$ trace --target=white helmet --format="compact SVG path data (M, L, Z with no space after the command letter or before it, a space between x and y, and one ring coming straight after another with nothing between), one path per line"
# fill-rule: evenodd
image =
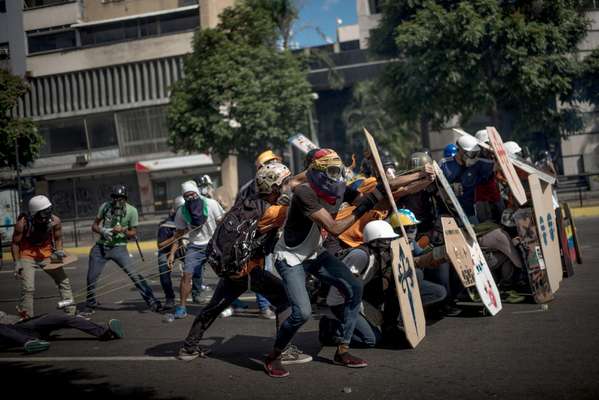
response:
M522 151L522 148L514 141L509 141L504 143L504 145L506 152L510 155L516 155Z
M198 195L200 194L199 189L196 182L192 180L190 180L182 183L181 188L182 186L182 194L184 194L188 192L193 192L197 194Z
M274 162L269 164L264 165L258 169L255 180L258 193L267 195L273 192L273 186L281 186L287 177L291 175L290 170L283 164L278 162Z
M458 147L464 151L468 152L473 151L479 151L480 147L478 146L478 142L475 138L471 136L464 135L459 138L458 137L457 143Z
M489 138L488 133L486 129L482 129L482 130L477 131L475 135L476 139L481 142L483 143L487 143L489 142Z
M395 233L392 226L387 222L383 220L375 220L367 223L363 231L364 242L368 243L377 239L394 239L400 236Z
M184 200L183 196L177 196L174 200L174 208L177 209L185 204L185 200Z
M31 198L28 205L29 211L31 215L34 215L39 212L46 209L50 208L52 205L48 198L47 197L42 195L38 195Z

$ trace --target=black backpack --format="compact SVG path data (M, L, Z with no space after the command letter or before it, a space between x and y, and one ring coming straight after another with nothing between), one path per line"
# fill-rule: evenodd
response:
M260 235L258 231L258 223L266 208L266 203L257 197L253 196L234 205L225 215L217 227L207 247L207 261L217 275L223 277L239 273L249 260L258 254L268 235Z

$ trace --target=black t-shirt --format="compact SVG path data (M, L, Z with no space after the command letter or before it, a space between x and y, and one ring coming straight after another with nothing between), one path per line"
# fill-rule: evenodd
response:
M302 243L308 235L311 229L313 221L308 217L323 208L334 217L344 201L350 203L354 201L359 194L356 190L346 187L344 195L342 199L338 199L334 205L330 204L318 197L314 190L307 184L302 184L295 188L284 229L284 239L287 246L294 247Z

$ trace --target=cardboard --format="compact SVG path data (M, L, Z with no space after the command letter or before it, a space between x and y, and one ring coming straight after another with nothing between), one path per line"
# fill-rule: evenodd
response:
M553 297L547 276L545 262L539 240L532 208L521 208L514 213L513 217L520 239L520 245L524 255L524 259L532 294L536 303L541 304L551 301Z
M564 277L570 277L574 275L574 272L572 262L569 251L568 238L566 232L566 222L564 217L562 207L555 209L557 223L558 233L560 244L562 267Z
M468 234L467 242L474 265L475 279L475 285L482 302L489 313L493 316L497 314L502 308L499 291L498 290L482 251L477 241L475 233L467 217L443 173L437 163L433 160L433 168L438 181L441 187L453 205L463 226Z
M563 205L565 216L569 222L569 229L575 252L575 259L578 264L582 264L582 260L581 247L579 241L579 236L578 236L574 220L572 216L570 208L568 204L564 203Z
M464 287L470 287L475 286L475 276L473 259L471 256L470 249L462 232L453 218L449 217L441 217L445 247L447 255L450 260Z
M411 346L415 348L425 336L426 332L426 324L413 257L404 227L400 223L400 227L402 232L402 236L392 242L391 247L393 252L392 263L392 269L394 277L406 337ZM398 212L396 204L388 182L376 144L373 138L368 131L364 128L364 133L374 162L378 172L379 177L384 186L387 197L394 213Z
M318 146L312 142L312 141L302 134L298 134L293 136L287 141L299 150L305 154L309 152L310 150L319 148Z
M500 167L511 191L518 204L523 205L527 202L526 193L522 184L506 151L501 138L495 127L486 127L490 143Z
M552 200L552 189L551 185L541 182L536 174L531 174L528 179L535 216L536 227L547 271L547 276L552 293L556 293L563 275L561 261L559 242L559 237L555 213Z

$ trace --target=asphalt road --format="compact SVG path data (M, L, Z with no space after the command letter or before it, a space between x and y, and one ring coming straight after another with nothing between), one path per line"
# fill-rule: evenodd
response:
M102 399L213 399L284 398L321 399L335 398L384 399L390 398L531 399L599 399L599 248L599 218L578 219L578 230L583 239L584 265L575 265L575 276L562 282L556 298L545 312L536 304L506 305L496 317L481 317L475 310L457 318L446 318L429 325L426 337L417 349L357 349L353 352L369 361L369 368L357 370L332 365L333 348L320 348L317 337L317 319L310 321L298 334L295 343L315 358L311 363L289 367L292 376L277 381L265 375L259 362L272 344L274 322L258 318L254 313L217 320L209 332L204 344L215 343L211 357L188 363L172 359L192 322L192 317L170 323L162 323L162 316L146 311L135 290L124 288L103 296L102 309L92 318L97 322L117 317L123 321L126 337L119 341L99 342L78 332L62 331L52 342L50 350L31 356L22 355L18 349L0 352L0 380L5 394L25 398L37 394L61 398ZM40 271L37 276L36 313L54 311L57 299L52 280ZM0 310L14 311L19 288L7 267L0 271ZM85 287L86 260L82 259L68 272L77 293ZM104 276L112 272L124 284L124 274L111 265L104 272ZM152 286L160 294L159 282L155 280ZM256 309L255 303L247 301L251 308ZM327 310L315 310L316 316Z

